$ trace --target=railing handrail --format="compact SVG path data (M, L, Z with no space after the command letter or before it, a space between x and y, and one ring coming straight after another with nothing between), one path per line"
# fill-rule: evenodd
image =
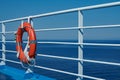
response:
M77 11L82 10L80 11L85 10L93 9L100 8L108 7L120 5L120 1L116 2L108 3L96 5L83 7L70 9L58 11L47 13L41 14L30 16L18 18L6 20L0 21L0 23L4 23L16 21L22 20L30 18L35 18L47 16L59 14L71 12Z
M82 77L90 79L99 80L106 80L104 79L95 77L84 75L82 75L74 73L61 70L50 68L36 65L34 67L43 69L52 71L62 73L71 75L75 76ZM5 59L5 61L12 62L12 63L21 64L20 62L7 59ZM0 58L1 61L3 59L1 58Z
M73 27L59 28L47 28L39 29L35 29L36 32L45 31L51 31L64 30L71 30L84 29L92 29L105 28L116 28L120 27L120 24L115 24L113 25L105 25L93 26L89 26L77 27ZM15 35L16 31L8 31L4 33L7 34L14 33ZM0 32L1 35L3 33L1 32Z
M94 46L103 46L116 47L120 47L120 44L116 43L118 44L110 43L93 43L95 42L92 43L88 42L90 43L85 43L84 41L84 43L70 42L57 42L51 41L53 42L43 41L45 42L41 41L36 42L39 44L53 44L66 45L78 45L76 46L81 45ZM15 43L15 41L5 41L8 43ZM23 41L23 43L27 43L27 41ZM0 42L2 42L1 40Z
M78 61L82 61L92 63L103 64L116 66L120 66L120 63L112 62L101 61L99 60L100 61L96 60L86 59L81 59L69 57L57 56L51 55L41 54L42 53L36 55L38 56L42 57L40 56L45 57L53 58L60 59L69 60ZM4 51L6 52L17 53L17 51L9 50ZM2 51L1 49L0 51Z

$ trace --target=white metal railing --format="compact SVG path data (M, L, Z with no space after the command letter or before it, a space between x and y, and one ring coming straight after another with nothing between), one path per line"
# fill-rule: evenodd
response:
M45 31L51 31L64 30L72 30L85 29L89 29L102 28L115 28L120 27L120 24L115 24L117 25L106 25L94 26L90 26L78 27L74 27L60 28L55 28L43 29L39 29L35 30L36 32ZM17 32L15 31L8 31L4 33L6 34L10 34L11 33L12 34ZM0 32L1 34L3 33L1 32Z
M78 80L82 80L83 78L87 78L97 80L105 80L105 79L89 76L83 74L83 62L87 62L101 64L112 65L116 66L120 66L120 63L109 62L93 60L83 59L83 49L82 51L83 45L96 46L109 46L120 47L120 44L112 44L96 43L83 43L83 29L87 29L104 28L111 28L120 27L120 24L108 25L92 26L83 26L83 15L82 11L85 10L101 8L116 6L120 6L120 0L119 2L115 2L103 4L93 6L89 6L85 7L77 8L65 10L53 12L42 14L29 16L20 18L12 19L8 20L0 21L0 23L2 26L2 32L0 32L0 33L2 36L2 41L0 41L2 44L2 49L0 49L0 50L2 53L2 58L0 58L3 62L8 61L14 63L20 64L20 62L15 61L6 59L6 55L5 53L7 52L16 53L16 51L10 50L6 50L6 48L5 44L8 43L15 43L15 41L6 41L6 37L5 39L6 34L13 34L17 31L5 31L5 23L8 23L17 21L21 21L21 24L24 20L28 20L28 22L30 22L33 26L33 22L32 19L37 18L49 16L54 15L64 14L65 13L78 12L78 26L76 27L57 28L41 29L34 30L37 32L42 31L49 31L66 30L78 30L78 43L70 42L36 42L39 44L45 44L43 43L52 44L59 44L63 45L61 44L68 45L74 45L78 46L78 58L65 57L59 56L49 55L41 54L37 54L37 56L47 57L52 58L57 58L61 59L70 60L78 61L78 73L73 73L65 71L49 68L37 65L35 65L36 68L40 68L43 69L57 72L71 75L79 77L76 79ZM25 44L28 41L24 41Z
M93 9L102 8L114 6L116 6L120 5L120 2L113 2L113 3L99 4L101 5L90 6L78 8L71 9L59 11L53 12L42 14L30 16L19 18L7 20L1 21L0 23L4 23L16 21L28 19L29 18L30 19L31 18L35 18L48 16L60 14L72 12L78 11L89 10Z
M43 69L52 71L61 73L68 74L74 76L82 77L90 79L100 80L104 80L105 79L93 77L84 75L80 75L78 74L65 71L54 69L46 67L35 65L34 67ZM5 59L5 61L12 62L12 63L21 64L20 62L7 59ZM0 60L3 60L1 57Z
M56 41L58 42L52 42L54 41L50 42L46 41L48 42L39 41L36 43L41 44L58 44L63 45L61 44L68 45L77 45L77 46L81 45L94 46L107 46L120 47L120 44L109 44L105 43L107 44L103 43L83 43L69 42L60 42ZM17 43L14 41L6 41L6 43ZM27 43L27 41L23 41L23 43ZM2 42L2 41L1 40L1 42Z

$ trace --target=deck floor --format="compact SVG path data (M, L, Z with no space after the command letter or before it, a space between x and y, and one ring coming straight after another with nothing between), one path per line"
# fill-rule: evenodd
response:
M7 75L10 79L8 80L55 80L57 79L50 78L46 76L41 75L33 73L31 78L27 78L29 79L25 78L26 76L25 75L25 71L15 68L8 66L4 66L4 68L0 67L0 73L4 74L2 75ZM6 79L5 78L5 80L6 80Z

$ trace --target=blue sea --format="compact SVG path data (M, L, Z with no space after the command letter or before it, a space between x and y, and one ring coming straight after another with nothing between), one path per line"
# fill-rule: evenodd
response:
M83 50L84 52L84 59L100 60L101 61L117 62L120 63L120 47L113 47L95 46L84 46ZM107 80L120 80L120 66L115 66L107 65L92 63L84 62L83 66L84 68L84 75L92 76L106 79ZM37 54L45 54L50 55L61 56L77 58L78 54L78 47L74 45L66 45L48 44L37 44ZM63 70L75 73L77 73L77 61L73 61L67 60L59 59L44 57L36 57L36 64L42 66L52 68ZM76 80L77 77L75 76L68 75L51 71L44 70L42 69L35 68L33 69L35 73L39 73L39 74L53 78L56 78L58 80ZM113 43L117 44L118 42L120 45L120 41L110 40L112 41L104 41L98 40L100 41L90 40L86 40L88 41L84 41L84 42L107 43ZM7 51L6 55L7 59L15 60L19 61L16 57L16 53L8 53ZM6 45L6 49L11 50L16 50L15 45L17 44L13 43L7 43ZM21 69L26 70L20 66L22 65L15 65L17 64L7 62L7 65L15 67ZM4 74L0 73L0 76L4 77L5 80L13 80L10 77ZM76 42L78 41L72 40L68 41L71 42ZM83 79L86 80L91 80L89 79ZM63 42L65 42L64 40ZM1 58L1 54L0 56ZM67 40L66 41L67 43Z

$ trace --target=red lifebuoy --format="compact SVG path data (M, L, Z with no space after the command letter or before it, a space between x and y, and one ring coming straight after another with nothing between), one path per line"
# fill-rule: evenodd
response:
M30 23L26 22L25 22L21 25L20 26L17 31L16 36L16 49L19 54L18 57L22 62L26 63L30 62L29 61L26 56L22 48L22 37L24 32L27 32L29 37L29 47L28 56L30 59L34 59L35 58L36 46L36 36L35 32Z

